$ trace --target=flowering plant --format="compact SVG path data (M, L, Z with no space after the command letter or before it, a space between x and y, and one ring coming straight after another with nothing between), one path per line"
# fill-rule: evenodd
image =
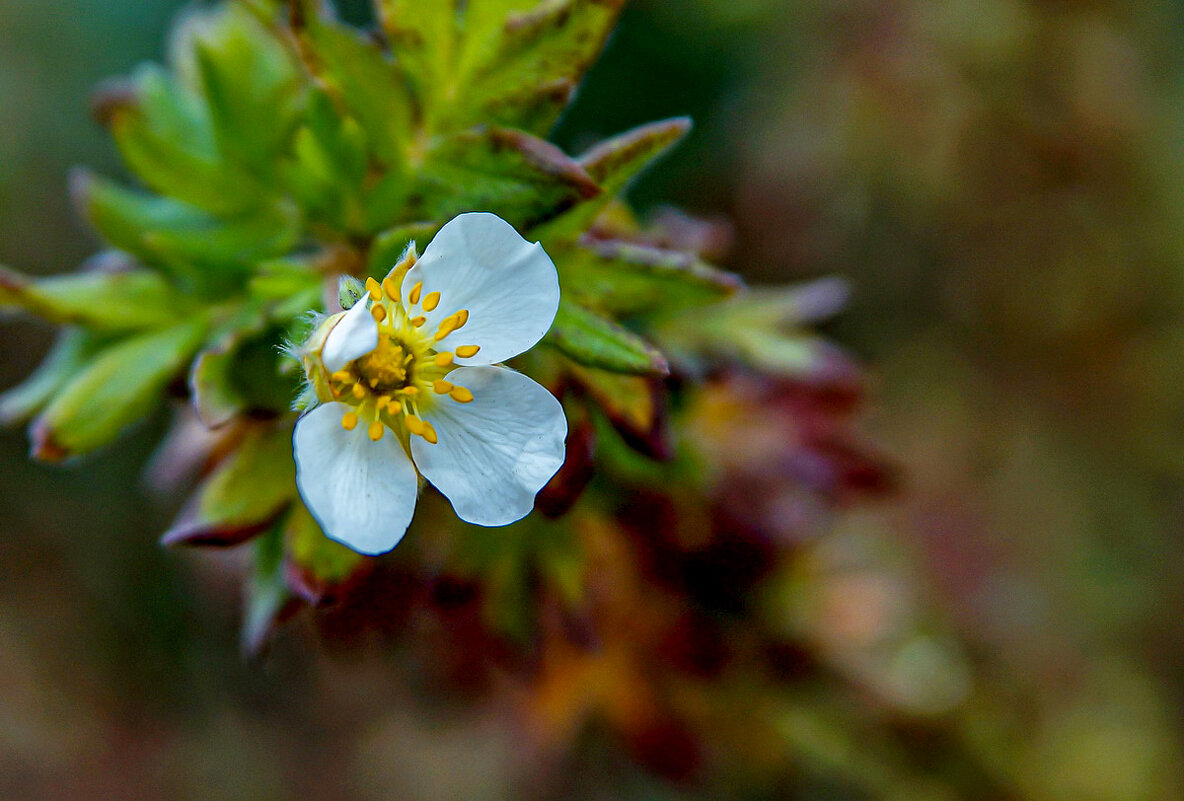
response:
M416 612L444 621L454 638L430 645L441 669L474 657L520 671L545 744L562 743L583 716L603 711L641 761L666 774L693 771L701 752L692 731L714 731L705 708L672 688L684 677L714 676L745 643L783 641L778 625L752 616L724 625L783 572L795 544L824 528L831 509L884 483L884 472L847 430L860 390L857 369L809 328L841 305L844 291L836 281L749 293L737 276L708 263L721 250L719 229L672 211L639 221L622 197L632 180L690 131L685 118L652 123L570 156L545 139L613 28L624 0L376 0L377 29L362 33L315 0L240 0L184 13L170 41L168 67L148 65L97 92L95 108L141 185L133 190L81 170L73 177L72 197L106 248L76 273L39 280L0 270L0 305L62 324L62 335L33 377L0 397L0 420L30 421L33 457L51 462L84 456L173 398L174 426L151 467L157 485L193 491L163 541L168 545L250 548L243 646L256 653L295 611L316 606L319 625L400 626ZM629 687L628 703L605 687ZM421 477L451 502L449 513ZM465 681L484 675L466 661ZM493 534L463 525L503 526Z

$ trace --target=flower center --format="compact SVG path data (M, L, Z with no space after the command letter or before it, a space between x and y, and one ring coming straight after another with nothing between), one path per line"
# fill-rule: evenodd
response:
M380 284L372 278L367 281L371 313L378 327L378 343L375 349L328 377L329 391L333 398L355 407L341 418L343 427L351 431L364 419L369 419L368 434L373 441L381 440L386 429L403 430L434 444L439 440L433 426L422 418L420 409L429 409L437 400L436 396L446 395L458 403L470 403L474 398L470 390L445 380L445 376L452 370L455 357L470 358L480 350L478 345L461 345L453 351L436 351L439 341L466 325L470 312L462 309L441 321L435 332L424 330L426 317L416 311L433 311L441 301L440 292L432 292L422 297L422 284L416 284L408 295L406 309L401 301L396 281L390 276Z

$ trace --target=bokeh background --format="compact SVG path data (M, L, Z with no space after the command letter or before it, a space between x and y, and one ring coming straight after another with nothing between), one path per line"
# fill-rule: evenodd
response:
M784 600L785 625L831 672L828 686L804 689L784 720L785 782L702 785L653 776L592 734L548 771L527 753L495 702L425 691L418 670L385 641L325 649L297 623L261 662L239 656L237 554L165 552L156 541L180 502L142 477L165 421L152 421L112 448L73 467L31 464L23 431L0 435L0 798L435 799L585 798L1030 799L1037 801L1156 801L1184 797L1181 718L1184 642L1184 101L1184 4L1058 0L636 0L554 139L571 151L648 120L689 113L698 123L693 136L636 187L632 198L644 213L665 202L730 226L733 247L723 263L756 284L841 275L851 282L852 301L824 331L864 363L871 389L859 429L898 465L894 494L847 509L805 547ZM162 54L168 22L181 4L159 0L0 0L0 262L37 275L73 270L96 246L68 204L67 172L76 163L124 177L113 147L87 111L94 84ZM12 386L41 360L54 332L38 322L0 320L0 387ZM346 14L362 22L365 3L349 2Z

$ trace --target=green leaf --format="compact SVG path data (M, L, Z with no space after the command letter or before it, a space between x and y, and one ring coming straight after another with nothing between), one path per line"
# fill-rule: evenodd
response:
M80 169L71 175L71 188L76 204L99 233L113 246L135 256L147 266L154 267L197 287L217 286L225 281L225 273L245 273L254 262L285 253L297 243L301 234L301 219L295 206L287 202L258 210L252 215L225 222L201 210L174 200L132 191Z
M221 155L248 172L267 178L271 175L275 158L292 134L303 98L301 74L287 47L251 13L239 5L231 3L197 15L206 17L195 25L191 43L202 90L208 103L215 138Z
M123 428L145 416L161 399L166 386L188 360L206 332L206 320L200 317L191 317L174 327L129 338L105 350L95 358L57 394L33 424L33 456L48 461L55 461L89 452L115 438Z
M114 139L128 164L148 186L155 190L218 215L234 214L259 203L265 194L262 186L245 172L220 159L208 108L196 94L156 65L142 65L133 77L131 101L111 104L103 111Z
M421 0L376 0L379 17L403 75L414 92L420 107L430 121L438 109L437 98L445 102L455 97L460 76L456 70L457 22L457 0L436 0L432 2Z
M570 211L533 231L533 235L546 240L554 239L572 241L585 232L612 201L616 199L642 171L683 139L691 129L690 118L675 118L639 127L601 143L576 160L602 189L601 195L576 206Z
M365 227L361 198L367 172L368 158L365 133L355 118L340 113L324 91L312 90L303 127L298 130L294 139L292 159L281 167L285 182L311 215L339 229L362 231Z
M39 366L24 382L0 394L0 425L9 425L27 420L40 411L67 382L84 367L86 361L98 346L95 338L91 333L75 328L64 330Z
M365 132L373 152L386 167L401 172L407 160L414 116L413 103L394 63L388 59L374 42L364 39L353 30L327 19L315 12L315 4L306 2L301 5L305 10L301 32L307 39L315 58L319 59L320 76L340 98L345 107L356 117ZM425 6L443 5L438 3L424 3Z
M617 241L590 240L574 248L553 250L564 291L578 302L618 316L683 309L718 302L732 295L743 286L738 276L709 265L691 254Z
M568 357L577 363L614 372L640 375L653 374L665 375L668 371L666 360L658 350L641 338L613 321L565 297L561 301L559 309L547 340Z
M415 217L446 220L466 211L491 211L521 229L546 221L575 204L599 194L600 190L583 169L554 145L520 131L498 128L481 128L451 137L432 151L423 167L416 195L422 205L411 210Z
M268 528L292 502L296 494L294 467L291 444L291 424L259 426L250 429L240 444L200 486L189 505L162 539L163 544L209 545L224 546L237 544Z
M143 270L108 272L85 272L39 279L33 279L0 266L0 310L23 309L53 322L82 324L95 329L109 331L133 330L166 324L185 312L191 304L177 294L159 274Z
M624 4L624 0L544 0L529 11L509 14L495 39L483 42L475 38L470 42L461 71L466 80L460 91L461 98L456 105L461 115L456 124L471 124L478 121L525 129L538 134L546 134L570 100L575 87L603 47ZM485 20L496 14L496 10L485 10ZM492 5L505 7L511 4L498 2ZM490 25L486 22L479 27L488 30Z

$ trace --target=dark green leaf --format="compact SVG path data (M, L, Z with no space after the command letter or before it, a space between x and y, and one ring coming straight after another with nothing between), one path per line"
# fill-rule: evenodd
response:
M420 207L413 210L417 217L446 220L466 211L480 210L496 213L522 230L554 217L579 202L598 195L600 190L583 169L555 146L520 131L492 128L469 131L450 138L432 151L423 167L417 194Z
M576 160L602 189L601 195L575 207L570 211L531 232L540 239L572 241L587 230L609 203L616 199L643 170L684 138L691 128L690 118L675 118L643 126L603 142Z
M561 303L547 340L575 362L586 366L604 369L612 372L642 375L668 373L668 367L662 354L643 339L614 322L565 297Z
M709 265L691 254L623 242L592 240L569 249L555 249L553 253L565 292L577 301L601 310L622 316L685 308L717 302L735 293L743 285L737 276Z

